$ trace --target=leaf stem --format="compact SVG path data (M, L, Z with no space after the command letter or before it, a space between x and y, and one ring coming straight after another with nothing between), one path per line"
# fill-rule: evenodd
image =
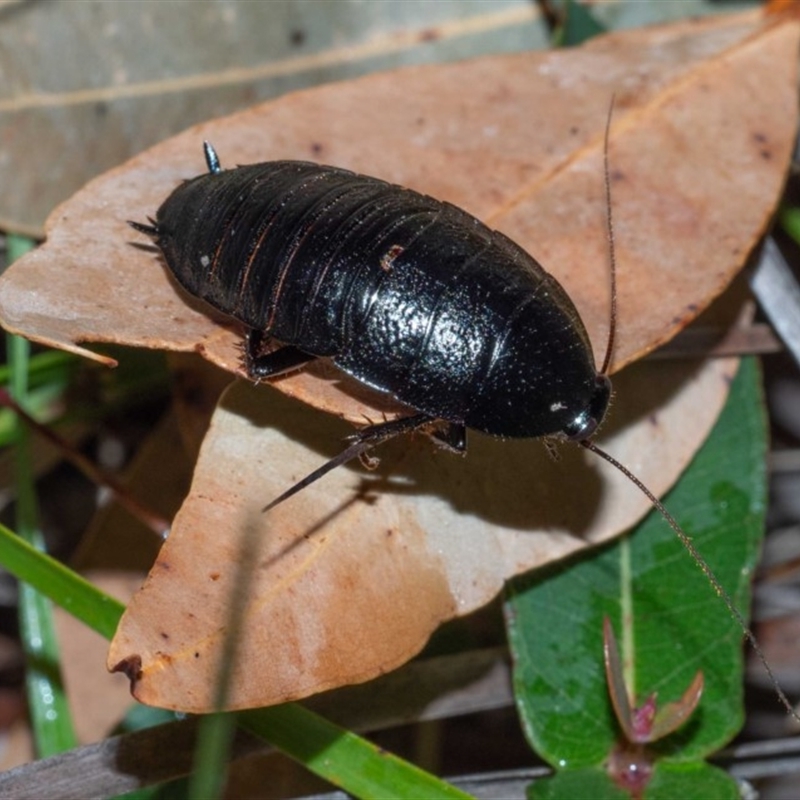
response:
M620 607L621 613L623 674L625 686L635 695L628 698L632 707L636 705L636 685L635 634L633 596L632 590L633 570L632 565L630 535L626 534L620 541Z

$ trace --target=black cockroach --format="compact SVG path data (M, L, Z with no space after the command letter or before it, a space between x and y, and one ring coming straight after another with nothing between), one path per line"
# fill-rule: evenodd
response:
M597 374L587 334L573 303L557 281L520 247L457 207L377 179L305 162L277 161L222 171L212 147L205 145L210 173L181 184L159 209L152 226L133 224L136 229L153 236L174 276L187 291L245 324L250 331L246 349L246 369L252 379L270 378L319 357L327 357L355 379L390 395L419 412L401 425L407 429L438 421L446 423L440 436L455 449L464 450L466 427L500 437L536 437L560 434L575 441L589 438L602 418L609 401L610 383L603 370ZM373 441L398 428L395 422L362 429L359 439ZM266 355L259 354L263 338L269 336L285 346Z
M603 366L597 371L588 335L573 302L555 278L517 244L459 208L408 189L342 169L297 161L275 161L223 170L211 145L204 143L208 172L183 183L165 200L149 224L129 223L137 230L153 238L175 278L191 294L246 325L245 368L252 380L270 378L323 356L361 382L392 396L417 413L361 429L348 448L264 507L269 510L336 467L364 454L373 446L402 433L424 427L453 450L465 451L467 427L498 437L552 437L574 441L605 459L629 478L663 515L737 620L771 676L783 706L794 713L741 614L672 515L635 475L590 440L608 408L612 388L607 373L613 348L616 297L613 235L607 158L605 163L607 217L612 266L612 322ZM268 337L283 343L280 348L263 355L262 346Z

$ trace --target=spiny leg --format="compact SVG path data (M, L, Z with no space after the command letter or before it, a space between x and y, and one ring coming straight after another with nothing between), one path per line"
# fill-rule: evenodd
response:
M435 419L425 414L418 414L364 428L348 438L352 443L346 449L301 480L263 508L262 512L268 511L316 481L335 468L361 456L373 447L399 435L415 430L431 422Z

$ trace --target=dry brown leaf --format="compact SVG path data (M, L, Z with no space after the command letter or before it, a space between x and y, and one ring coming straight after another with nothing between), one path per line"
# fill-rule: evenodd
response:
M500 441L473 435L465 460L434 449L424 436L382 447L380 468L373 474L357 468L342 468L265 515L262 505L336 452L347 425L262 387L239 381L226 392L204 443L191 491L145 584L128 607L110 649L108 666L128 671L136 698L149 704L195 712L211 711L218 687L220 662L235 637L236 660L227 703L232 708L266 705L368 679L396 667L418 652L441 621L473 611L496 595L508 577L612 536L635 522L650 505L622 475L575 447L565 448L556 464L539 441ZM683 362L641 363L619 375L617 400L602 443L659 494L666 489L713 424L723 404L736 361L718 360L701 365Z
M104 341L200 352L229 370L239 370L239 330L221 328L205 308L177 292L154 254L131 246L137 239L124 220L146 219L180 180L204 170L200 142L212 140L226 165L282 158L311 158L383 177L458 204L515 238L563 282L584 317L597 351L602 351L608 319L608 256L604 229L602 133L612 93L617 99L610 153L620 274L620 308L617 368L669 338L720 293L765 229L782 186L795 131L798 24L765 25L758 11L605 36L579 49L480 59L459 64L410 68L301 92L185 131L91 183L51 216L46 245L17 263L0 282L0 318L6 328L46 343L85 353L79 342ZM323 365L275 382L283 391L355 421L384 412L387 404Z
M72 350L82 341L113 341L202 352L215 363L238 370L240 330L222 328L197 304L177 293L152 254L131 247L124 219L145 219L180 179L202 171L199 141L212 139L225 164L281 158L312 158L388 178L461 205L518 240L562 280L584 317L598 351L607 330L607 247L603 228L602 131L612 92L618 97L610 152L620 270L619 366L666 340L721 292L764 230L781 188L795 130L797 25L763 27L754 13L604 37L578 50L405 70L306 92L186 131L91 184L54 215L46 246L20 263L0 285L0 315L7 327ZM212 708L223 661L236 655L227 706L242 707L278 702L380 674L414 655L440 621L475 608L495 594L506 577L610 536L634 522L647 506L626 480L570 451L554 466L538 442L497 442L474 436L467 461L431 452L425 439L389 448L368 501L358 491L364 476L344 468L264 517L260 506L335 452L342 425L269 391L242 384L230 389L205 442L191 494L144 588L133 600L112 645L108 664L127 668L139 700L197 712ZM624 428L604 443L658 493L669 486L717 418L734 367L728 361L703 366L642 366L621 377L613 418ZM280 380L282 390L354 421L386 407L323 367Z

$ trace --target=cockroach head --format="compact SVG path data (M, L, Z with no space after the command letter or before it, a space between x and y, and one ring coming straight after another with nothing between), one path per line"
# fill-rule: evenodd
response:
M562 433L567 439L580 442L591 438L605 417L611 399L612 387L611 382L607 375L598 373L595 379L594 388L588 404L569 424Z

